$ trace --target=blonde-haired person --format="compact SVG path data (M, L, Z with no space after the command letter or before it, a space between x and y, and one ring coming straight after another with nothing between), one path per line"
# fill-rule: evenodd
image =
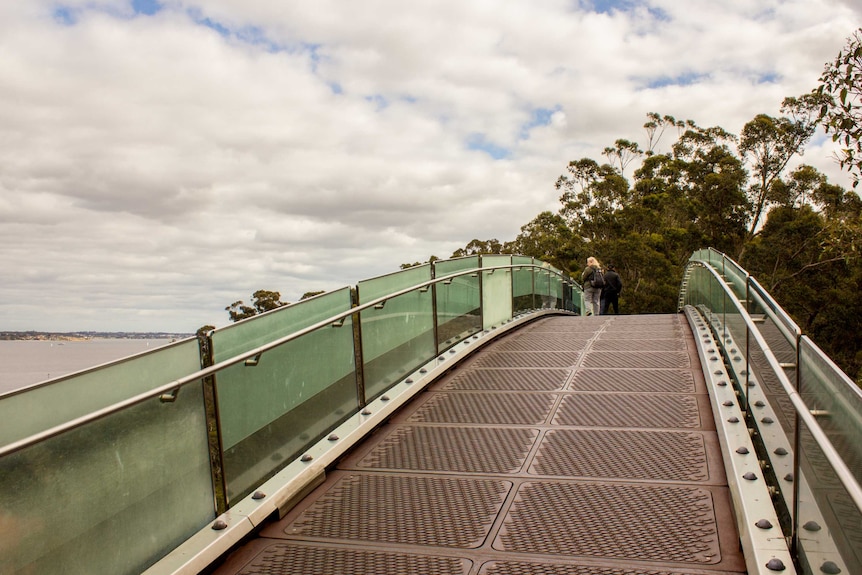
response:
M587 258L587 266L582 273L581 280L583 285L584 303L586 310L586 315L599 315L602 287L593 287L592 282L596 270L601 270L601 263L594 257L591 256Z

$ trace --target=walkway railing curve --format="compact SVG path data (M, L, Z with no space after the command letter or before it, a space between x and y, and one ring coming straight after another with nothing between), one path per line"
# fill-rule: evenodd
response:
M862 573L862 405L862 392L801 330L755 279L724 254L711 249L694 252L687 265L680 293L680 307L692 306L710 325L736 389L738 398L757 448L764 475L769 484L782 529L802 573Z
M197 572L271 514L278 511L322 473L326 463L421 388L421 379L447 369L453 359L521 322L547 313L579 313L583 302L579 286L561 271L527 256L492 255L439 261L364 281L221 328L207 334L0 396L0 573L108 573L119 574Z

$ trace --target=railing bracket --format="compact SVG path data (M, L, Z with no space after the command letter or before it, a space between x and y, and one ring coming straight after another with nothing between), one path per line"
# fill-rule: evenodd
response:
M171 403L175 402L179 393L180 388L176 388L170 392L161 394L159 397L159 401L162 403Z

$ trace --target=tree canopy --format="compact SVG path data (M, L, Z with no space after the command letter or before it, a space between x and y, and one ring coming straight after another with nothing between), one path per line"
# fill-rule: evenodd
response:
M589 157L571 161L556 181L561 206L557 212L544 211L523 226L513 242L472 240L452 257L481 253L517 252L546 261L578 278L590 255L605 264L614 263L625 285L620 304L625 313L670 313L676 311L676 297L688 257L696 249L710 246L732 256L756 277L807 333L852 377L862 378L862 353L854 336L862 326L862 266L858 255L862 249L862 201L856 193L828 182L826 176L806 163L787 169L815 132L823 96L814 91L801 97L784 99L779 116L757 114L737 136L717 126L703 127L694 122L656 113L647 114L644 150L632 140L620 138L602 151L606 163Z
M853 178L853 188L857 186L862 175L862 109L862 49L862 28L858 28L848 39L845 46L831 63L827 63L819 80L821 84L813 93L823 98L820 105L818 119L832 135L833 140L841 144L842 148L838 154L839 165L850 172Z
M619 138L600 152L605 161L587 157L570 161L556 181L560 204L558 212L543 211L523 226L514 241L474 239L452 254L452 258L482 254L516 253L539 258L577 278L591 255L605 264L614 263L625 285L620 302L624 313L674 313L679 286L688 257L695 250L709 246L732 256L759 280L813 340L858 382L862 376L862 356L856 335L862 330L862 200L856 193L833 184L813 166L802 164L788 170L821 124L842 147L836 160L851 173L855 187L862 176L862 27L851 36L835 60L825 66L819 86L806 95L784 99L777 117L759 113L735 135L719 126L700 127L696 121L650 112L644 125L644 147L635 139ZM255 291L251 306L238 300L226 308L233 322L284 305L278 292ZM402 264L402 269L421 264Z
M224 309L228 312L231 321L236 322L277 308L288 304L280 300L281 295L278 291L258 290L253 293L251 305L247 305L241 300L235 301Z

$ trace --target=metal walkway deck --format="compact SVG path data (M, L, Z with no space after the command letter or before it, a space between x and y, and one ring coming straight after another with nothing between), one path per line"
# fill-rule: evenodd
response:
M434 384L340 462L322 484L278 522L266 526L256 538L232 554L214 573L227 574L557 574L712 574L745 572L713 418L693 338L684 315L650 316L551 317L532 323L487 345Z

